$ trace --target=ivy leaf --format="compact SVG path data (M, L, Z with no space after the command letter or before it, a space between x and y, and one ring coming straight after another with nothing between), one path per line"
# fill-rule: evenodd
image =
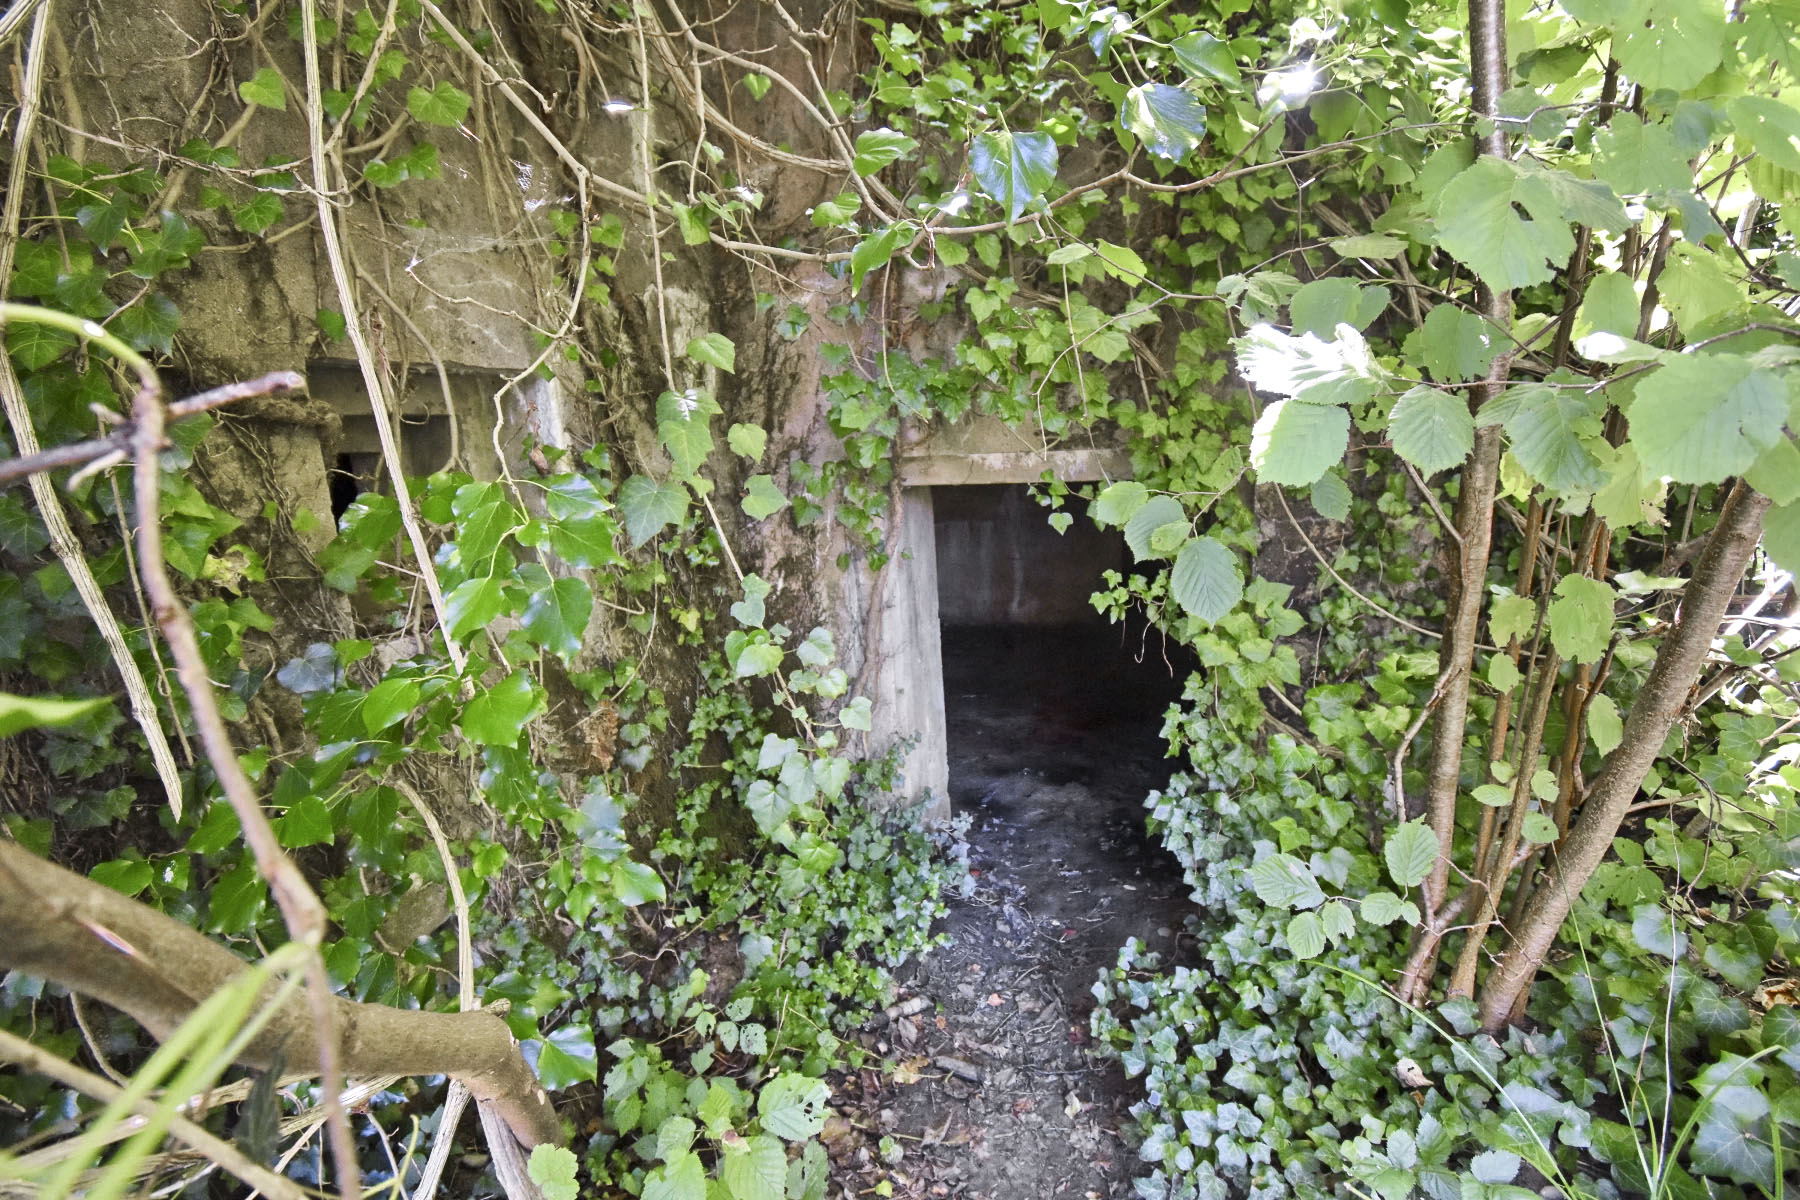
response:
M1788 413L1786 390L1780 377L1739 357L1720 355L1680 355L1638 382L1629 411L1630 433L1646 478L1664 477L1685 483L1714 483L1748 470L1781 436Z
M1494 290L1506 290L1548 282L1567 261L1575 246L1560 200L1542 178L1525 173L1510 163L1486 155L1457 175L1441 192L1437 206L1437 241L1440 246L1471 269Z
M764 520L788 505L788 499L776 486L768 473L751 476L747 483L747 494L741 502L742 510L753 519Z
M418 680L405 678L386 679L369 690L364 699L361 712L364 727L371 736L377 736L411 712L421 698L422 686Z
M1589 740L1597 752L1603 756L1611 753L1622 741L1623 725L1616 703L1609 697L1603 694L1596 694L1589 699L1587 710L1587 727Z
M1342 460L1348 445L1349 413L1337 405L1308 403L1298 400L1279 400L1271 403L1256 423L1252 435L1251 464L1262 482L1298 487L1310 486Z
M240 97L248 104L272 109L278 111L286 111L285 90L282 77L274 68L265 67L258 70L252 78L239 84L237 90Z
M1265 903L1278 908L1311 909L1323 903L1326 898L1309 867L1292 854L1276 853L1264 857L1251 867L1251 882L1257 896Z
M583 1082L593 1082L597 1077L598 1056L592 1027L584 1023L572 1023L560 1027L545 1037L541 1044L536 1065L539 1080L548 1091L558 1091Z
M1383 855L1390 877L1402 888L1416 887L1426 879L1438 857L1439 849L1437 836L1422 821L1416 820L1401 824L1388 835L1384 844Z
M593 596L589 586L581 580L573 578L558 578L548 587L535 591L526 605L522 618L522 627L533 643L556 655L566 664L581 650L582 638L591 617Z
M1311 505L1320 516L1333 521L1342 521L1348 518L1352 501L1351 493L1338 471L1332 470L1322 475L1312 486L1309 498Z
M19 366L28 371L36 371L54 361L75 345L77 340L74 335L61 329L22 321L14 321L7 324L5 331L5 345L7 351Z
M969 159L970 169L982 191L1006 211L1009 224L1017 220L1029 206L1040 199L1054 181L1058 166L1058 150L1052 136L1040 133L1015 134L1005 130L978 134L974 140Z
M1148 500L1148 489L1142 484L1133 480L1125 480L1110 484L1097 495L1089 510L1091 518L1102 527L1118 527L1124 525Z
M1547 613L1552 644L1559 655L1568 660L1581 663L1595 663L1603 656L1612 635L1615 593L1608 584L1585 576L1569 575L1559 581Z
M528 672L520 668L489 689L481 690L465 706L460 723L464 736L475 745L512 747L516 745L523 727L541 708L543 698Z
M473 633L487 626L504 609L505 601L501 581L489 575L463 581L446 598L446 614L450 622L450 635L459 641L465 640Z
M767 431L760 426L746 423L735 423L729 429L727 439L729 448L735 453L752 461L759 460L766 448Z
M1241 569L1235 555L1212 536L1190 539L1179 551L1171 574L1170 594L1188 615L1209 623L1216 623L1234 608L1242 597L1243 583Z
M622 856L612 863L610 886L615 898L628 907L635 907L648 902L662 903L667 899L666 888L659 874L649 865Z
M410 87L407 97L407 110L414 118L425 124L442 127L456 127L462 123L471 105L471 95L445 80L429 90L419 86Z
M581 568L598 568L620 561L615 542L618 526L609 516L598 514L592 516L555 521L548 526L549 545L552 551L567 564Z
M784 1072L765 1084L758 1094L757 1107L763 1129L790 1142L799 1142L818 1135L824 1127L830 1090L822 1080L791 1072Z
M1462 397L1424 386L1417 386L1404 393L1395 404L1389 419L1389 437L1396 453L1419 469L1426 476L1458 466L1466 459L1473 447L1475 424L1466 402Z
M830 228L846 224L852 220L861 207L861 200L854 192L843 192L831 200L822 201L813 208L811 218L813 225L820 228Z
M1210 79L1228 85L1237 85L1241 79L1235 56L1227 43L1204 32L1192 32L1174 41L1170 47L1178 64L1191 76Z
M333 824L329 809L321 797L309 794L292 804L284 815L274 823L278 839L284 847L292 849L327 843L333 840Z
M1285 935L1289 948L1297 959L1305 960L1317 957L1325 949L1325 936L1320 917L1317 913L1308 911L1297 914L1286 926Z
M1636 0L1628 14L1615 24L1612 50L1624 71L1648 91L1666 88L1681 92L1694 86L1719 66L1722 58L1725 34L1724 7L1705 0Z
M735 346L731 339L720 333L710 332L690 340L686 348L686 355L690 358L728 373L735 373Z
M861 286L869 273L887 264L903 238L910 230L909 223L901 222L888 227L879 233L861 240L851 252L851 289L853 294L860 291Z
M625 520L626 530L634 549L641 546L668 526L680 522L685 516L689 501L689 490L680 480L672 479L659 483L649 477L633 475L620 489L618 503Z
M918 145L915 140L890 128L884 127L860 133L856 140L852 167L859 176L869 176L910 153Z
M1150 499L1136 510L1125 526L1124 535L1135 561L1141 562L1154 558L1166 557L1168 551L1158 554L1152 544L1155 532L1163 526L1188 520L1180 502L1168 496L1158 496Z
M1206 130L1206 114L1204 106L1191 94L1180 88L1158 83L1146 83L1134 87L1127 93L1120 106L1120 121L1124 128L1141 141L1152 155L1177 161L1185 158L1201 144Z
M112 322L112 330L136 349L142 351L154 350L166 354L172 353L172 340L180 325L181 316L178 308L169 298L160 293L153 293L137 303L120 310Z
M685 479L694 476L714 448L707 403L694 392L680 393L666 392L658 400L658 438L669 454L677 474Z
M732 603L729 614L740 623L749 627L761 627L765 618L765 600L772 590L772 585L754 573L744 576L742 584L745 599Z

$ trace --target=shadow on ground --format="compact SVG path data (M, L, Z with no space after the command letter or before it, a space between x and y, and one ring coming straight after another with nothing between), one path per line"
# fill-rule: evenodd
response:
M1169 952L1191 906L1177 863L1145 834L1143 797L1171 773L1158 730L1186 672L1164 663L1159 637L1125 639L1116 626L1039 630L1009 627L945 629L943 638L951 800L957 815L968 814L973 896L953 902L943 926L952 942L913 967L870 1047L901 1068L889 1077L866 1070L839 1092L855 1114L840 1155L860 1195L886 1178L895 1196L996 1199L1128 1196L1137 1155L1118 1135L1128 1090L1117 1064L1091 1052L1087 1030L1095 976L1129 936Z

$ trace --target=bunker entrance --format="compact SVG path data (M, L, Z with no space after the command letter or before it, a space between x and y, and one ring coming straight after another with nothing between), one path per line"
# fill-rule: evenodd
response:
M1129 573L1131 557L1121 535L1079 520L1059 535L1022 484L935 488L933 498L950 800L953 813L970 816L971 864L980 873L977 891L998 905L1010 939L1033 943L1046 939L1058 948L1058 974L1070 997L1085 994L1095 972L1131 935L1167 952L1190 904L1177 862L1145 830L1143 799L1173 770L1160 733L1164 710L1180 695L1189 664L1144 624L1112 625L1089 602L1107 570Z

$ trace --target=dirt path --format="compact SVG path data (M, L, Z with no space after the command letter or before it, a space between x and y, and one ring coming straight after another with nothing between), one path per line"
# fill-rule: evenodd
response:
M1093 978L1129 936L1168 951L1190 905L1175 862L1144 833L1143 796L1170 773L1158 734L1163 710L1180 689L1160 660L1135 665L1115 630L945 630L944 641L952 804L956 812L971 814L970 861L977 885L971 899L953 902L944 927L953 942L917 965L904 981L894 1018L871 1036L874 1050L903 1067L891 1081L870 1070L844 1083L839 1095L858 1115L837 1150L847 1194L876 1194L885 1179L896 1196L1001 1200L1128 1196L1137 1156L1117 1132L1129 1093L1117 1064L1090 1052L1087 1034Z

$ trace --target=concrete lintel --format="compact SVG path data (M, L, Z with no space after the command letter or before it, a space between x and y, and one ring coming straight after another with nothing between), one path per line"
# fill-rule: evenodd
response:
M1068 483L1131 478L1133 471L1129 452L1117 449L1062 449L1058 450L902 456L900 463L900 482L907 487L1034 483L1040 480L1047 469L1055 479Z

